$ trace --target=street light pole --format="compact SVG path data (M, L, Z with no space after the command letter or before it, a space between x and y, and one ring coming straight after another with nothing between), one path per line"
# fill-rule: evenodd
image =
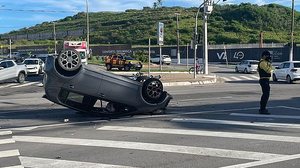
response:
M293 37L294 31L294 19L295 15L294 4L294 0L292 0L292 17L291 32L291 48L289 57L289 61L293 61L293 57L294 45L293 47L294 43L294 35Z
M179 13L175 13L177 22L176 21L177 29L177 64L178 64L182 63L180 61L180 56L179 41L179 20L178 16L181 15Z
M86 0L86 24L87 28L86 26L87 32L87 43L86 41L87 45L86 43L87 51L87 57L91 56L90 55L89 42L89 13L88 0Z
M54 54L57 55L57 47L56 34L56 29L55 22L53 22L53 29L54 43L54 51L55 49Z

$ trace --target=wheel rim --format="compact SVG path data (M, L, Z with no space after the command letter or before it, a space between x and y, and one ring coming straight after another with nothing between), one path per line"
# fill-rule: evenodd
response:
M290 76L287 76L287 82L290 83L291 83L291 79Z
M21 82L21 83L25 81L25 77L24 74L21 73L19 76L19 82Z
M160 82L156 81L152 81L152 82L148 84L147 89L147 93L151 99L152 98L155 99L160 97L162 93L163 87Z
M61 54L59 60L60 65L66 70L72 70L76 68L80 63L80 59L78 54L77 53L77 52L71 50L67 50L69 51L66 51L62 53Z

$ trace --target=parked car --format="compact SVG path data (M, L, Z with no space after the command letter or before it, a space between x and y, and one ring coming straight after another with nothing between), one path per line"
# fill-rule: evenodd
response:
M160 80L154 77L140 76L133 78L122 76L103 70L96 70L81 63L81 60L78 52L74 50L64 50L57 56L52 56L48 57L44 70L45 71L43 83L47 99L58 104L83 112L103 112L111 114L138 113L162 111L166 108L172 96L163 90L163 86Z
M26 58L23 62L24 65L25 63L25 67L26 65L28 75L32 74L37 75L41 74L43 73L44 63L41 59L37 58Z
M108 71L112 69L113 68L119 68L117 69L122 70L129 71L131 69L140 70L142 67L142 63L140 61L136 60L129 56L115 55L110 55L112 56L108 56L104 57L105 65Z
M20 63L24 61L25 59L30 57L31 55L27 53L13 52L12 51L11 56L9 55L6 57L9 59L13 59L16 61L14 62Z
M257 71L259 61L255 60L244 60L242 61L236 65L235 70L235 72L253 73L256 73Z
M20 83L24 83L25 79L27 75L27 71L25 65L19 65L13 60L4 60L0 61L0 82L3 82L11 80L16 80Z
M171 59L169 55L162 55L162 64L170 65L171 63ZM150 61L151 63L155 63L160 64L160 55L155 55L155 56L150 58Z
M288 83L293 83L293 81L300 80L300 61L287 61L282 63L274 69L272 76L273 80L273 81L284 80Z

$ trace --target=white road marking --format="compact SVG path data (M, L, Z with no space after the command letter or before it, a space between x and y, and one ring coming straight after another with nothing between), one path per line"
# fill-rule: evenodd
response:
M5 151L0 151L0 158L11 157L15 156L19 156L20 154L18 150L9 150Z
M97 147L114 148L127 149L140 150L160 152L165 152L196 155L204 156L219 157L240 159L257 160L262 160L279 157L285 156L287 155L278 154L266 153L245 151L231 150L211 148L198 147L186 146L173 145L159 144L150 143L134 142L123 141L101 140L80 139L70 138L59 138L51 137L29 136L13 136L13 139L20 142L44 143L50 144L69 145L92 146Z
M277 158L273 158L265 160L258 161L252 162L241 164L229 166L221 167L222 168L247 168L252 167L265 165L275 163L291 160L295 159L299 159L300 158L300 154L295 154L297 155L293 155L285 156Z
M0 90L2 88L6 88L11 86L20 85L17 83L10 83L12 84L8 84L0 86Z
M16 142L12 139L0 139L0 145L12 143L14 143Z
M233 77L229 77L232 78L232 79L237 81L241 80L243 80L237 77L231 76Z
M0 131L0 136L11 135L12 133L12 131Z
M232 80L226 77L220 77L224 80L226 81L230 81Z
M300 124L292 124L276 123L258 122L237 121L229 120L215 120L207 119L189 118L175 118L170 121L179 122L194 123L198 123L215 124L232 125L250 126L267 127L285 128L295 128L299 129L300 128Z
M250 75L251 78L258 80L259 78L259 77L254 75Z
M86 162L72 161L66 160L50 159L42 158L30 157L20 156L19 158L23 166L27 167L48 168L91 168L133 168L133 167L118 165L113 165L97 163Z
M245 76L240 76L240 77L245 79L248 80L254 80L252 78Z
M29 82L27 83L14 86L10 87L13 88L17 88L21 87L28 86L41 83L42 82Z
M273 118L288 119L300 119L300 116L296 116L284 115L268 115L254 114L250 114L236 113L232 113L229 115L234 116L238 116L247 117L251 117L266 118Z
M216 137L229 138L246 139L261 140L272 141L285 142L300 143L300 137L284 136L269 135L261 134L244 133L224 132L203 131L198 130L178 129L172 129L154 128L134 127L113 126L105 126L97 129L97 130L112 131L117 131L134 132L149 133L166 134L187 135L199 136Z
M280 107L294 110L300 110L300 108L293 107L285 106L280 106Z
M25 167L21 165L17 165L15 166L3 167L1 168L23 168Z
M189 101L187 102L192 101L197 101L210 100L225 99L231 99L234 97L230 96L225 96L227 97L219 97L205 98L191 99L184 99L176 101L178 102L186 102Z

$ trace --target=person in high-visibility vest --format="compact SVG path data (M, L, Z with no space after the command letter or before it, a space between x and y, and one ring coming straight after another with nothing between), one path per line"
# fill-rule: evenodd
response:
M261 87L262 91L262 96L261 96L259 113L262 114L270 114L266 107L267 103L269 99L270 93L270 85L269 83L272 71L271 59L271 55L269 51L266 50L265 52L264 50L261 56L261 59L258 65L258 71L260 79L259 78L259 83Z

